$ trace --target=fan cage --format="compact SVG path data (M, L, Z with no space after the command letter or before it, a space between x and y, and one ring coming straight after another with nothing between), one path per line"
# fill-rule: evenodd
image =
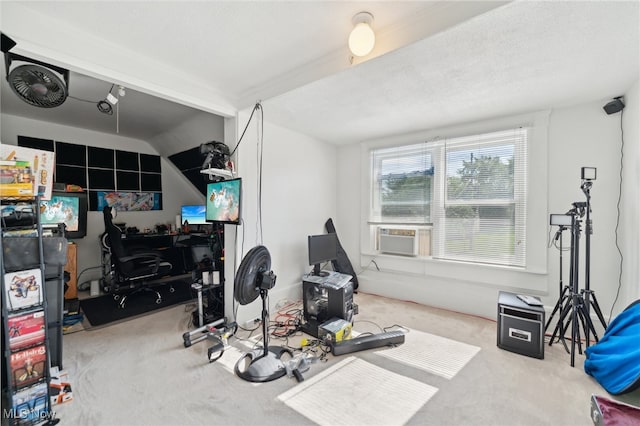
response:
M13 91L24 101L33 106L44 108L51 108L59 106L63 104L68 96L67 87L61 78L53 71L40 65L27 64L18 66L9 73L8 81Z

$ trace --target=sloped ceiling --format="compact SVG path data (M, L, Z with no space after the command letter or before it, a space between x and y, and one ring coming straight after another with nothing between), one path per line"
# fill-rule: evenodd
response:
M352 2L348 1L164 2L5 2L0 3L2 31L17 41L16 52L72 69L71 92L90 99L104 96L112 83L125 85L128 93L120 104L130 110L120 116L120 128L146 141L181 124L200 111L227 117L262 100L267 120L333 144L345 144L402 133L617 96L625 92L640 76L639 2L524 1L512 2L440 2L420 1ZM377 46L369 57L350 59L346 44L352 16L363 9L374 14ZM80 117L81 113L59 113L33 108L16 99L2 82L2 111L50 121L62 121ZM101 114L82 115L82 125L100 127ZM94 92L78 94L85 78ZM70 107L87 109L87 105L68 100Z

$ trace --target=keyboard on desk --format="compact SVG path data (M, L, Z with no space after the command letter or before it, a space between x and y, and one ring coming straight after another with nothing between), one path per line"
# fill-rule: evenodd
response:
M405 333L401 331L396 330L375 334L373 334L357 337L332 344L332 355L342 355L354 352L391 345L396 345L404 343L405 339Z

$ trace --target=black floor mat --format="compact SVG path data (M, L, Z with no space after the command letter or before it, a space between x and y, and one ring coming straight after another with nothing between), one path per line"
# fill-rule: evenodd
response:
M80 301L80 307L86 318L93 327L99 326L122 320L131 318L157 310L193 300L195 300L191 288L191 283L186 281L173 282L174 292L170 292L170 285L166 284L159 286L153 288L161 294L162 300L160 304L156 303L157 295L153 292L143 291L132 295L127 298L124 308L121 308L118 301L114 300L113 295L106 295L94 298L84 299Z

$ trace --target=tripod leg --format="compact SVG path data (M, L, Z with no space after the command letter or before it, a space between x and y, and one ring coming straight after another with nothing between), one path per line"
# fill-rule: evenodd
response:
M588 330L590 330L593 335L596 342L600 341L599 340L598 336L595 329L594 325L591 319L587 314L585 309L584 314L586 324L585 327L589 327ZM589 347L589 342L587 342L585 346Z
M591 302L591 304L596 312L597 315L601 323L605 330L606 330L607 326L607 324L605 320L596 297L595 293L592 293Z
M548 328L556 312L561 311L562 306L565 298L565 294L568 287L564 287L557 301L555 306L550 315L546 325L545 328L545 333Z
M587 330L591 331L591 329L586 327L588 327L586 318L588 318L588 316L582 304L580 304L577 309L578 311L578 315L583 328L584 334L584 338L587 339L587 334L588 336ZM581 354L583 353L582 348L582 337L578 329L578 341L579 353Z
M572 303L571 328L571 339L570 364L573 367L575 364L575 346L577 341L579 342L580 337L579 336L579 329L578 314L577 307L574 300ZM575 300L575 295L571 297Z
M562 341L566 351L569 353L569 349L566 343L565 337L565 333L568 328L568 322L565 326L564 322L570 310L571 306L567 298L567 302L563 308L559 319L549 344L550 345L552 344L557 334L558 334L558 339Z

